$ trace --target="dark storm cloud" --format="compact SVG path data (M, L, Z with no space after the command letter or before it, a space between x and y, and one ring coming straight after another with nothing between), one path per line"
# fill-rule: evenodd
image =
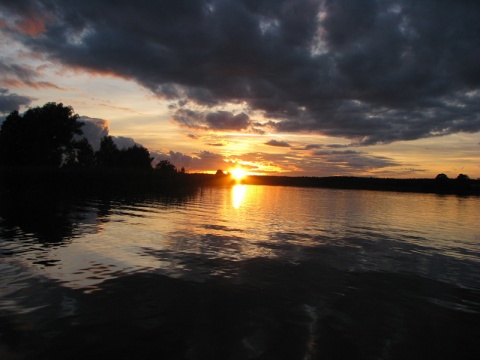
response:
M342 148L346 148L350 146L351 145L343 144L328 144L330 145L326 145L326 147L335 149Z
M234 116L231 112L223 111L219 111L215 113L208 113L205 119L210 128L216 130L241 130L245 129L250 125L250 121L248 115L241 113Z
M452 0L284 0L229 0L115 1L34 0L19 4L6 0L1 6L11 14L15 14L19 24L34 24L37 31L24 31L19 27L15 36L31 48L66 64L103 73L113 73L137 81L160 96L182 103L173 118L185 126L208 129L244 130L249 120L247 115L240 119L216 115L198 118L186 106L193 104L209 107L226 104L245 104L250 109L264 114L278 132L313 132L349 139L360 144L383 143L480 130L480 10L480 2ZM13 33L14 25L3 27ZM37 22L44 20L43 29Z
M301 145L293 147L292 145L291 149L294 150L308 150L321 149L325 146L324 145L318 144L308 144L306 145Z
M0 114L8 114L15 110L19 110L19 108L23 106L27 106L31 104L32 100L31 98L13 93L9 93L9 90L0 88Z
M206 125L204 117L202 113L188 109L179 109L174 112L172 117L174 121L185 127L195 129L207 129L207 125Z
M225 111L210 112L205 114L204 112L190 110L181 108L176 110L173 115L173 120L185 127L196 129L209 129L215 131L225 131L229 130L240 131L249 128L251 124L249 116L242 112L242 113L235 115L231 112Z
M44 31L45 31L45 24L47 20L45 16L46 12L41 3L34 0L2 0L0 6L0 10L4 16L0 20L1 27L3 27L9 30L14 30L27 35L36 35Z
M272 139L265 143L265 145L273 146L278 147L289 147L292 146L288 143L284 141L281 141Z
M352 170L371 170L394 166L399 166L400 164L390 158L381 156L376 156L353 150L316 150L313 154L319 157L324 161L337 164Z

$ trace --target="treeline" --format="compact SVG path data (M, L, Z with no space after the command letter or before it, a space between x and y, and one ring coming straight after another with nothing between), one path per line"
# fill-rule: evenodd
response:
M275 176L250 176L243 181L246 184L287 186L314 187L340 189L375 190L380 191L417 192L444 194L475 195L480 195L480 181L470 179L466 174L460 174L454 179L450 179L444 174L440 174L434 179L425 178L419 179L372 178L368 177L334 176L330 177L297 177Z
M0 128L0 166L12 168L38 167L54 169L76 167L89 168L93 167L110 168L123 168L150 169L152 160L147 149L138 145L124 149L119 149L111 136L106 136L101 139L99 150L95 151L83 134L82 128L85 124L78 120L78 115L74 114L72 108L51 102L41 107L30 108L22 115L15 111L8 115Z
M101 139L99 149L95 151L83 134L82 128L84 124L70 107L52 102L40 107L31 108L22 115L15 111L9 114L0 127L0 185L2 191L40 193L46 190L61 193L69 193L131 191L139 192L164 190L169 192L172 188L191 187L190 181L184 179L184 168L178 170L169 160L162 160L153 169L149 151L142 146L138 145L123 149L119 149L111 136L106 136Z

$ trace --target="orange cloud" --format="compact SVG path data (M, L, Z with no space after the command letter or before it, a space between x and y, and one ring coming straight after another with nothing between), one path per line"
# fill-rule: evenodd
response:
M22 34L32 36L36 36L42 33L46 32L46 25L48 21L46 14L40 14L30 9L31 10L24 12L26 13L10 16L7 20L3 19L0 19L0 28L5 28L14 31L16 31Z
M26 35L35 36L42 33L46 31L45 27L46 21L43 17L32 14L28 14L28 17L25 17L20 20L16 22L16 27L18 31Z

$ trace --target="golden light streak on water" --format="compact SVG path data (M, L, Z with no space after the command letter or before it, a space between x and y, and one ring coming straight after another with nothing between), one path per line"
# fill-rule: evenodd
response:
M232 203L233 207L237 209L238 208L240 207L244 199L247 192L247 186L238 184L232 187Z

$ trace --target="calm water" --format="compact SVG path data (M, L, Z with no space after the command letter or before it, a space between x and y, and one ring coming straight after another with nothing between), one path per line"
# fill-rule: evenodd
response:
M480 359L480 307L480 198L398 193L236 185L226 188L207 188L183 197L94 199L71 201L2 199L0 206L0 359L366 359Z

